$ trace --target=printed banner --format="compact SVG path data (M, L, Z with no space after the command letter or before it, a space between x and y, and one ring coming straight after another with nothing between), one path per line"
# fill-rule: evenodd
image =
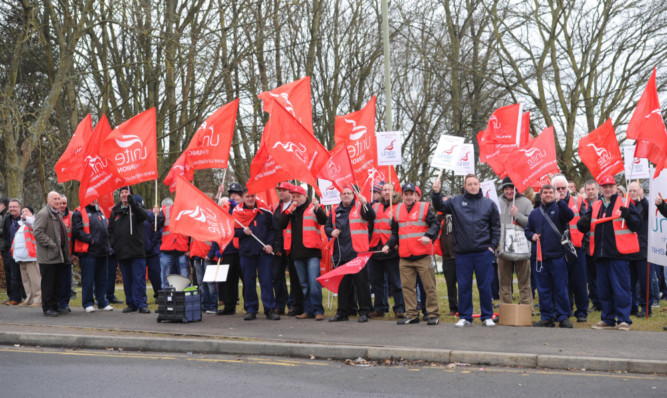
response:
M663 198L667 197L667 174L663 173L656 178L650 180L650 188L648 200L649 204L649 221L647 253L647 258L648 262L664 266L667 266L667 218L663 217L657 210L655 204L655 200L659 192ZM653 170L649 173L653 176Z
M377 132L376 137L378 164L380 166L393 166L402 164L402 157L401 150L402 140L400 131L387 131L385 132Z
M440 138L431 162L431 167L438 169L454 170L456 168L457 162L460 158L460 154L463 146L464 141L464 137L459 137L446 135L442 135Z
M454 174L463 176L475 173L475 159L474 144L462 144L459 158L454 169Z
M626 180L632 179L632 180L649 178L649 169L648 160L644 158L634 158L634 156L636 145L630 146L622 146L623 152L625 171L625 176Z
M500 207L499 200L496 189L494 180L488 180L480 183L480 188L484 197L491 199L495 203L498 208L499 214L501 210Z
M331 181L318 178L318 185L322 194L320 201L322 205L338 205L340 202L340 192Z

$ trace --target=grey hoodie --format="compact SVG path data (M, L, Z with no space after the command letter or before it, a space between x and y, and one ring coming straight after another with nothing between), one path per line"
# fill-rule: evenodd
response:
M533 209L533 205L529 199L522 195L517 193L515 197L514 205L517 207L518 211L516 215L516 223L520 226L525 229L528 221L528 217ZM510 212L512 204L512 200L507 200L501 191L499 198L501 211L500 218L500 224L512 224L513 218Z

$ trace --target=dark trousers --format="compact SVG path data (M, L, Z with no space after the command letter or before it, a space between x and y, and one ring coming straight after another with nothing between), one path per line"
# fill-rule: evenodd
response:
M536 266L536 277L538 281L539 305L542 320L552 320L560 322L570 317L570 304L568 294L568 276L565 258L561 257L556 259L545 259Z
M150 282L153 289L153 297L157 300L158 293L161 288L161 282L162 284L161 275L161 268L159 256L159 253L151 256L146 257L146 263L148 274L148 278Z
M574 316L577 318L586 318L588 314L589 300L588 291L586 282L587 278L586 265L586 257L584 249L580 248L577 248L577 258L573 261L567 263L568 285L568 295L571 304L575 304Z
M588 292L589 298L594 308L595 309L599 310L601 307L597 286L597 269L594 258L587 254L586 257L586 274L588 285Z
M500 286L498 272L498 266L494 256L493 267L493 274L491 284L491 289L492 299L495 300L499 300L500 296Z
M111 255L108 259L107 279L106 292L106 296L109 301L112 301L116 299L115 292L117 271L118 267L118 263L117 259L115 255Z
M105 292L107 280L108 257L94 257L86 255L79 256L81 272L82 298L82 305L84 309L94 305L94 298L97 302L99 309L106 307L109 303L105 296Z
M124 291L126 298L126 303L129 308L138 308L147 307L146 284L146 265L145 258L136 258L134 259L128 259L119 261L123 282Z
M288 298L288 292L286 282L286 273L288 261L287 256L283 255L276 255L273 259L273 270L272 281L276 304L276 311L281 314L284 313Z
M653 295L653 287L649 280L649 303L646 302L647 282L647 260L636 260L634 261L630 261L630 272L631 282L632 302L631 313L636 313L638 310L638 306L640 306L651 315L651 298ZM653 272L653 268L652 265L649 274L650 276ZM639 290L637 290L637 283L639 283Z
M447 289L448 301L450 312L458 312L457 284L456 275L456 263L455 259L443 259L443 273L445 278Z
M289 295L287 304L289 309L293 309L296 314L300 314L304 312L304 306L305 298L303 294L299 277L293 259L290 257L288 260L288 271L290 280L290 284Z
M5 281L7 292L8 299L12 301L12 295L13 293L11 283L11 266L9 262L8 257L10 256L9 251L2 251L1 254L2 258L5 277Z
M10 301L21 302L26 296L23 287L19 264L15 262L10 252L3 252L3 262L5 271L8 297Z
M68 308L69 304L72 294L72 264L68 263L64 269L61 282L60 289L60 293L59 302L60 308Z
M405 312L405 306L400 276L399 265L400 257L380 260L371 258L368 263L370 274L370 280L374 297L374 304L373 309L376 311L385 312L389 312L389 296L391 295L394 300L394 304L392 308L394 312Z
M370 311L372 306L370 294L370 287L368 279L368 272L363 269L356 274L348 274L343 277L339 286L338 297L338 313L344 316L348 316L355 312L356 303L354 298L355 288L358 297L359 309L358 313L367 315Z
M42 308L44 312L51 310L57 311L59 307L60 290L61 286L62 278L65 268L70 264L59 263L57 264L40 264L42 299Z
M221 264L230 264L226 281L218 284L218 290L219 298L221 298L224 303L224 310L229 310L227 311L235 310L239 295L238 286L239 280L241 280L242 272L240 260L238 253L231 253L227 254L224 254L221 261ZM243 287L245 291L245 282L243 282ZM254 288L254 283L251 287Z
M481 309L481 320L491 319L493 315L492 293L491 284L493 279L494 271L493 263L495 256L489 249L484 251L472 253L457 253L456 258L456 270L458 286L459 306L459 318L472 322L473 318L472 288L473 276L473 271L475 273Z
M244 307L248 313L258 313L259 307L259 301L256 289L256 280L259 279L261 298L264 309L264 313L266 314L275 309L275 298L273 293L272 276L273 259L271 255L264 254L253 256L240 256L241 267L243 272L244 290Z
M631 324L630 313L632 303L629 262L624 260L596 259L597 271L597 284L601 305L601 319L606 325L614 326L616 321Z

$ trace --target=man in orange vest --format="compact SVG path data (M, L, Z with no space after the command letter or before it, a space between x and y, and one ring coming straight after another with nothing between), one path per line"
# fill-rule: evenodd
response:
M337 240L333 245L333 264L338 267L356 258L359 253L369 251L369 230L368 225L374 221L375 213L363 195L358 195L359 202L355 201L355 193L350 185L343 187L340 205L331 211L331 216L326 219L325 231L327 236ZM347 321L356 306L354 299L355 286L359 305L359 317L358 322L363 323L368 321L368 315L372 307L367 269L362 269L359 273L345 275L340 282L338 294L338 309L336 315L328 320L330 322Z
M164 198L161 203L162 207L157 219L157 230L162 230L162 239L160 247L160 262L162 274L162 289L169 287L167 279L167 275L174 274L179 274L187 278L190 278L190 265L188 256L190 243L190 238L184 235L172 232L169 228L170 222L170 211L174 201L170 198Z
M434 269L431 257L434 253L433 242L437 239L440 226L428 202L418 201L415 184L407 183L402 186L403 203L396 206L391 224L391 236L382 249L383 253L387 254L392 247L398 246L400 260L399 267L404 298L406 309L405 318L397 320L397 324L402 325L419 323L419 313L417 309L417 294L416 290L417 276L419 274L426 293L426 303L422 302L422 306L426 305L428 325L437 325L439 321L439 309L436 290Z
M63 275L60 293L59 308L59 312L64 313L71 312L69 305L70 300L73 295L75 296L72 291L72 264L71 261L66 267ZM62 215L63 221L66 227L68 238L70 243L69 248L70 255L72 255L73 244L72 231L71 213L68 208L68 202L67 198L64 194L60 194L60 211Z
M597 270L597 287L601 305L601 321L592 326L593 329L613 329L617 328L622 331L630 330L630 314L632 302L630 280L629 255L639 251L639 241L636 233L641 227L640 216L632 202L618 195L616 182L612 176L603 176L599 181L602 192L602 199L594 203L591 211L582 216L577 225L578 229L583 233L590 231L590 253L595 259Z

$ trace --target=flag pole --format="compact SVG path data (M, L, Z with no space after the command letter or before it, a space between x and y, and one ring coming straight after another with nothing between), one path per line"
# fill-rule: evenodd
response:
M155 183L155 207L158 207L158 182L156 178ZM154 230L157 231L157 215L154 215Z
M223 174L221 184L219 185L224 186L224 184L226 177L227 168L224 168L223 170ZM219 200L221 193L219 189L218 192L216 196L216 202Z
M393 217L393 198L394 192L392 178L391 170L391 166L389 164L387 167L388 172L387 175L387 179L389 183L390 187L390 196L389 200L390 206L390 213Z
M251 236L258 242L262 245L263 248L266 248L267 245L266 245L256 236L251 231ZM236 219L234 219L236 223L245 229L245 228L248 228L241 223L241 222ZM272 252L271 254L273 254Z

